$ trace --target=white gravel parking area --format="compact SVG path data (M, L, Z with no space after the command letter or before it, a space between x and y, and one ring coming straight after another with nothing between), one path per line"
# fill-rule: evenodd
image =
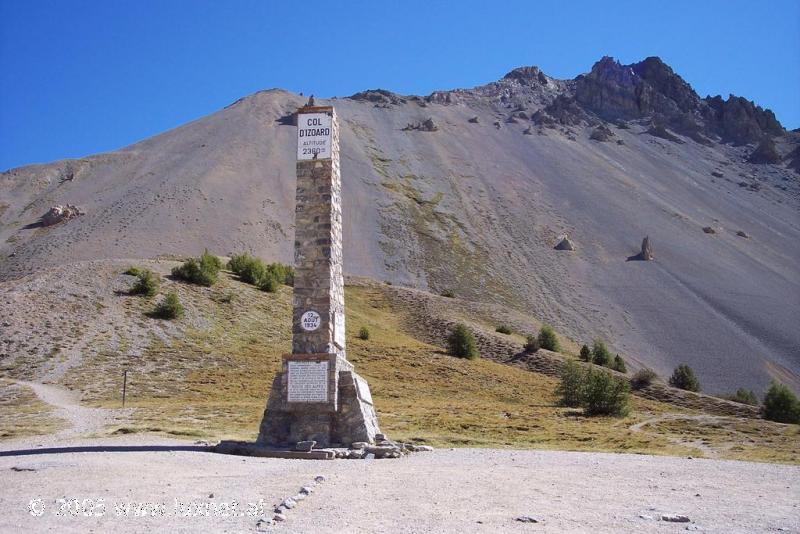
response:
M365 532L419 533L524 532L673 532L689 530L725 533L800 532L800 466L634 455L540 451L453 449L419 453L397 460L343 460L327 461L285 460L228 456L205 452L195 444L146 436L128 436L118 439L67 442L62 451L32 440L0 443L0 510L0 531L5 532L156 532L229 532L342 533ZM270 526L258 521L285 498L295 495L304 485L313 491L284 514L286 520ZM685 516L690 522L666 522L661 516ZM326 481L313 482L321 474Z

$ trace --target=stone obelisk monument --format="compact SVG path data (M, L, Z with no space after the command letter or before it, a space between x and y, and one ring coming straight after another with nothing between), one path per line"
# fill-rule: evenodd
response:
M276 447L292 447L301 442L315 441L317 447L349 446L354 442L373 442L379 430L370 392L366 381L354 372L353 365L347 361L345 349L345 317L342 242L342 192L339 159L339 132L337 118L332 106L315 106L311 102L297 111L297 142L295 228L295 271L293 300L292 353L282 356L282 369L275 377L259 432L258 444Z

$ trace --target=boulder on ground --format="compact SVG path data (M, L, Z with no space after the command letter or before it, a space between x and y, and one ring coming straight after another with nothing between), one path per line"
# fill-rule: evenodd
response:
M741 230L737 231L736 235L743 238L749 238L750 236L745 232Z
M671 133L662 123L654 122L651 126L646 132L647 134L679 144L686 144L683 140Z
M713 227L708 226L703 228L703 232L707 234L715 234L716 232Z
M775 144L772 138L768 136L765 136L749 156L747 160L749 163L758 164L775 164L780 162L781 158L777 151Z
M68 205L59 205L51 207L41 218L41 222L42 226L50 226L79 216L84 214L77 206L66 204Z
M602 142L606 142L610 140L615 135L606 125L602 124L594 129L590 135L590 139Z
M420 123L408 123L406 127L402 130L407 131L411 131L415 130L420 131L433 132L438 131L438 127L435 123L432 118L429 118L424 121Z
M558 237L559 240L555 247L554 246L555 250L561 250L574 251L575 247L574 243L570 240L566 234L564 234Z
M438 130L438 127L431 118L429 118L423 122L419 130L433 132Z

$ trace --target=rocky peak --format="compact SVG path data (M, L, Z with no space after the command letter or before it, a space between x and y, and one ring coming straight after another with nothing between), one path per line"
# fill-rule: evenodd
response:
M690 111L698 107L700 98L690 85L686 82L658 57L649 57L644 60L631 66L632 71L651 86L658 93L665 96L675 102L678 108L683 111Z
M699 98L689 85L671 70L672 69L657 57L651 57L639 63L628 65L623 65L613 58L606 56L596 63L588 74L579 76L576 80L576 100L585 107L600 116L611 120L640 118L660 114L669 116L695 109L699 102Z
M548 78L538 67L534 66L518 67L506 74L503 78L505 80L514 80L523 85L548 85Z
M607 120L657 118L659 123L705 144L709 142L708 138L718 137L724 142L743 144L758 142L765 136L781 135L784 131L772 112L761 108L743 98L731 96L725 102L720 96L701 99L691 86L658 57L649 57L638 63L623 65L611 57L606 56L596 63L588 74L578 76L575 81L575 99L584 109Z
M361 91L350 96L349 99L358 101L371 102L377 104L398 104L405 103L406 100L402 97L390 91L383 89L373 89L371 90Z

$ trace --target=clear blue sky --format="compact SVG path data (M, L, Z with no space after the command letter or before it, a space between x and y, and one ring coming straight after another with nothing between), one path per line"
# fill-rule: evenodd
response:
M0 169L116 149L210 113L256 90L277 87L320 96L344 96L368 88L385 88L402 93L427 94L436 89L476 86L496 79L516 66L537 65L553 77L570 78L587 71L602 55L611 55L628 64L656 54L664 59L702 95L735 93L773 110L786 128L800 127L800 0L759 2L727 1L461 1L354 2L195 0L172 1L126 0L82 1L0 0Z

